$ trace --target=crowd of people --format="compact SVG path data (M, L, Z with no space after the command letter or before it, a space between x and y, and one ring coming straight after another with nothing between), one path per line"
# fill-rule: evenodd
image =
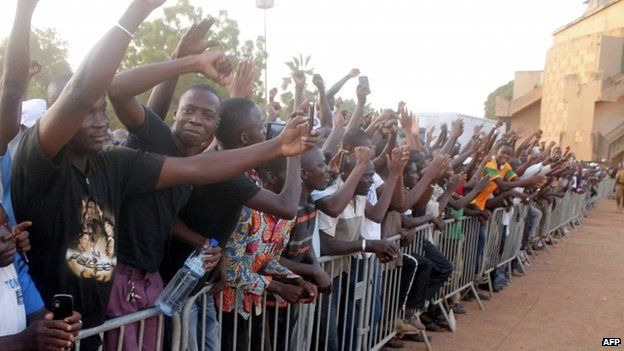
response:
M496 208L511 208L522 202L529 208L522 246L540 249L535 239L543 210L568 192L593 192L598 182L613 170L606 165L578 160L570 149L542 139L542 131L507 130L500 120L490 131L479 126L467 132L461 119L424 132L404 102L378 113L366 108L371 89L366 78L358 80L355 109L346 111L338 94L346 82L361 75L355 68L329 88L318 73L311 81L317 92L316 102L303 98L307 82L304 72L294 73L295 95L289 107L276 101L277 88L270 91L268 105L260 107L251 100L257 68L252 58L242 58L234 70L230 59L205 39L212 21L196 23L183 35L170 59L117 73L127 47L141 22L166 0L133 0L116 24L95 45L74 72L51 80L44 98L26 99L29 80L43 68L29 56L30 21L38 0L17 0L17 10L6 51L0 97L0 142L2 189L0 260L0 350L62 350L70 347L81 329L96 327L106 320L150 308L192 251L201 250L207 272L195 292L207 284L222 297L193 305L191 345L209 350L255 349L273 343L289 349L288 339L276 332L295 320L287 315L321 301L317 314L329 322L319 326L324 339L307 343L314 349L336 350L351 341L357 331L339 332L338 325L352 325L360 310L346 307L336 316L329 295L350 292L343 300L352 299L363 256L403 266L398 307L404 313L396 328L408 340L421 341L421 330L440 331L447 327L436 306L429 303L453 273L452 263L428 240L421 252L404 252L420 226L432 223L442 231L447 221L469 216L481 222L476 258L483 256L487 222ZM122 350L156 350L160 331L156 316L139 325L125 326ZM207 82L186 87L176 99L172 127L165 123L179 78L183 74L202 74ZM102 340L98 335L81 340L81 350L117 349L119 332L108 332ZM58 321L51 313L55 294L72 295L74 313ZM337 270L321 267L320 256L355 256ZM257 317L265 304L299 306L270 313L268 328ZM110 131L107 110L109 102L125 130ZM492 272L495 292L505 288L506 275ZM465 313L458 295L449 306L456 313ZM220 96L211 84L223 85L230 96ZM151 90L147 105L136 97ZM469 141L462 146L457 139L470 133ZM400 233L400 243L388 239Z

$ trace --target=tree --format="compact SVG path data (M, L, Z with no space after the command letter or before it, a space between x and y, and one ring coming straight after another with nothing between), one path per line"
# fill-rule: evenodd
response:
M179 0L175 5L164 8L164 17L143 23L135 34L135 38L130 45L121 66L123 70L155 62L167 60L175 48L182 35L193 22L197 22L206 17L200 7L193 6L189 0ZM261 36L257 37L255 41L248 40L241 43L239 39L240 30L236 21L229 18L226 11L220 10L214 18L215 22L209 33L209 39L216 40L221 44L214 49L223 51L227 56L231 58L233 67L237 65L239 60L250 55L255 55L257 65L263 69L266 60L265 49L265 39ZM171 109L177 104L180 92L186 87L201 82L206 82L206 78L198 74L189 74L180 78ZM254 101L264 107L264 88L259 74L254 85ZM213 86L222 98L228 97L227 89L213 82ZM142 102L146 104L149 92L138 97Z
M499 87L488 95L487 99L484 104L484 108L485 118L492 119L496 119L495 113L496 105L496 97L501 96L511 100L513 97L513 91L514 81L512 80L506 84Z
M58 37L58 33L53 29L47 29L43 30L34 28L31 33L30 52L31 60L36 60L41 64L42 68L41 72L33 77L28 90L28 96L32 98L45 98L45 94L47 86L52 79L71 72L71 68L67 60L68 52L66 41ZM5 38L0 44L0 76L4 67L4 57L6 50L6 46L9 38Z

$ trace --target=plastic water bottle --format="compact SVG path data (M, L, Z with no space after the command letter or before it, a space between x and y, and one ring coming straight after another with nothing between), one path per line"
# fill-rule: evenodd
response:
M195 287L200 279L203 277L206 272L204 268L204 258L210 256L204 254L196 249L187 259L182 267L178 271L155 302L156 307L167 316L172 316L174 312L180 311L190 293ZM218 242L214 239L210 239L210 247L218 246Z

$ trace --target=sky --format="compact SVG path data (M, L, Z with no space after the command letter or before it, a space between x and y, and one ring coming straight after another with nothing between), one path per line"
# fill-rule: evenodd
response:
M556 29L581 16L585 7L582 0L449 0L445 1L397 0L376 1L366 0L275 0L275 7L267 11L267 38L269 87L278 86L289 71L284 63L299 53L312 56L311 66L322 75L328 87L355 66L368 76L372 92L368 100L376 108L386 107L395 108L399 100L407 101L409 110L424 112L453 112L483 117L483 104L488 94L501 85L513 79L515 70L543 70L546 52L552 43L552 34ZM75 67L97 40L118 20L130 0L40 0L32 25L38 28L56 28L62 38L66 39L70 48L70 64ZM264 33L264 12L255 7L255 0L191 0L194 5L203 7L205 13L217 15L218 10L226 10L239 24L241 39L253 39ZM13 20L16 0L0 0L0 37L8 36ZM351 80L338 95L344 98L354 98L357 80ZM173 4L176 0L168 0L165 6ZM150 18L161 16L158 10Z

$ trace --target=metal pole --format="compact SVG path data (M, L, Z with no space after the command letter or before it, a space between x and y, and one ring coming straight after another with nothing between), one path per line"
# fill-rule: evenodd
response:
M266 105L267 107L269 103L268 84L268 62L267 47L268 43L267 38L267 10L266 8L262 11L264 11L264 33L265 47L264 45L265 63L264 81L265 89L265 97Z

